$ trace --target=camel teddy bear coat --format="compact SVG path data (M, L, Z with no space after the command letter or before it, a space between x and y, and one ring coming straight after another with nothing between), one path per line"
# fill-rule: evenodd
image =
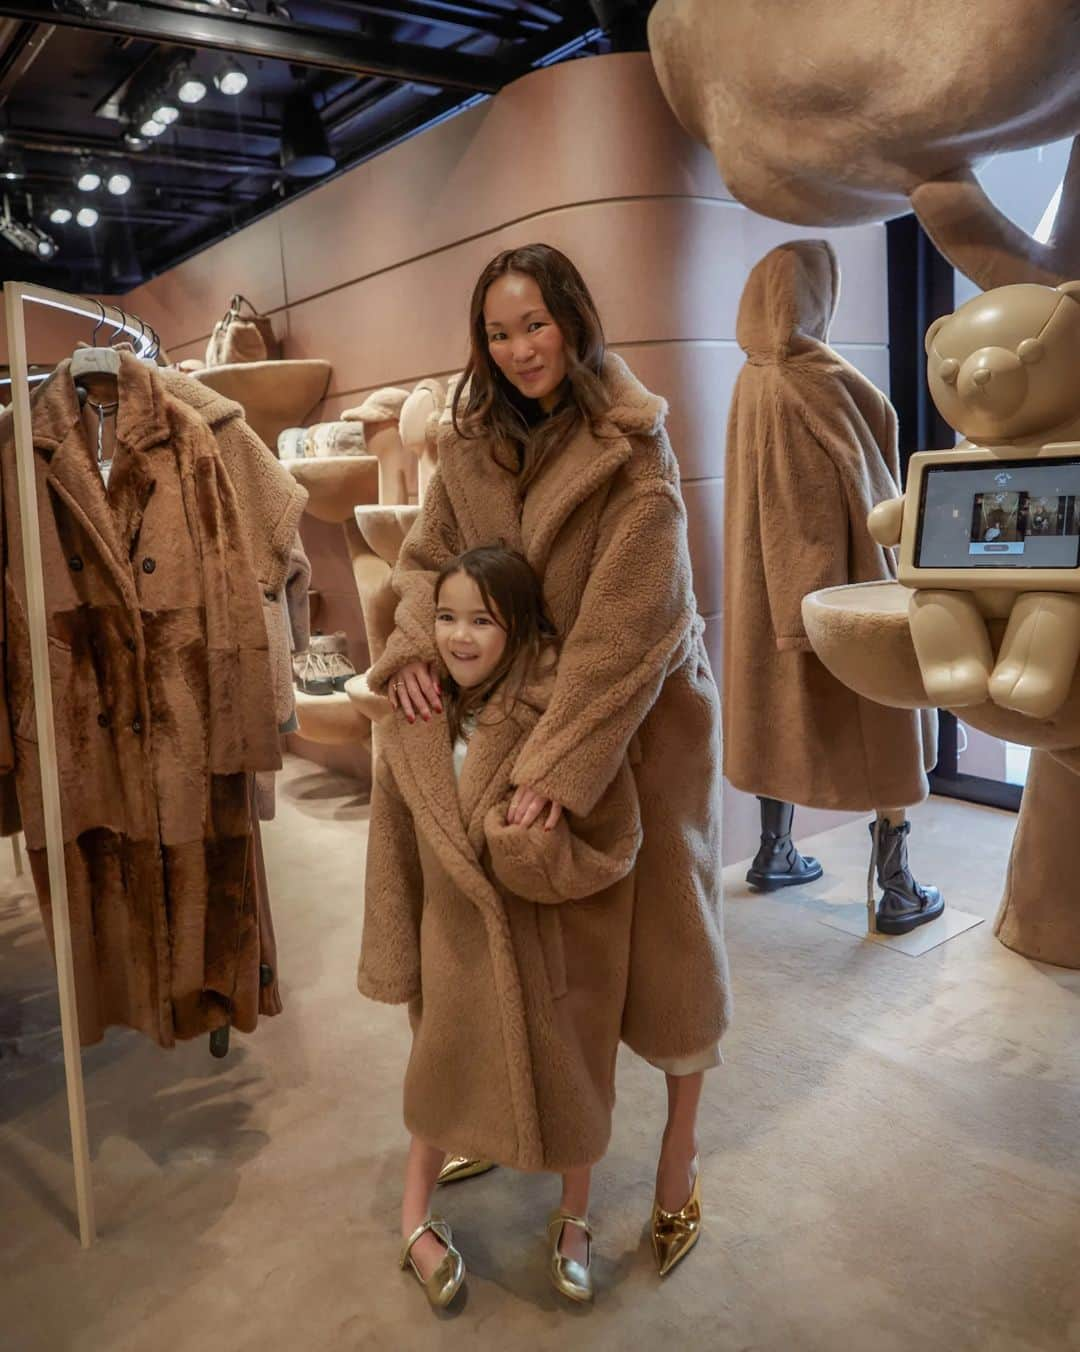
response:
M623 1038L635 1051L651 1061L692 1056L715 1043L728 1021L729 993L721 908L720 708L695 603L677 463L665 431L666 403L646 390L616 354L606 355L602 374L611 407L591 427L585 425L541 468L522 499L514 449L458 436L445 411L439 437L439 462L416 522L404 542L392 579L400 600L387 648L368 674L369 686L382 694L390 677L411 660L435 661L433 586L437 569L465 549L499 542L523 552L541 580L548 609L563 644L552 700L515 757L509 782L528 785L586 819L629 756L640 800L643 840L634 871L634 910Z
M300 501L290 492L266 492L233 439L230 476L210 421L169 391L166 379L129 353L120 352L115 452L106 492L86 432L68 361L33 393L31 409L65 853L81 1039L96 1042L109 1024L129 1024L164 1046L228 1022L250 1031L260 1014L280 1010L276 984L260 987L260 962L274 963L272 929L257 883L252 830L251 772L280 767L269 644L259 583L281 584ZM4 581L0 772L15 781L28 852L47 927L51 916L11 417L0 424Z
M725 489L724 646L724 769L730 783L747 792L813 807L857 811L913 805L929 793L924 769L936 760L936 716L881 706L858 696L834 678L815 655L802 625L802 597L822 587L895 578L894 556L873 542L865 522L875 503L896 496L899 471L895 411L880 390L828 346L825 340L839 294L839 273L835 255L826 241L789 242L771 251L752 270L740 303L736 333L747 359L736 383L728 426Z
M414 1038L404 1086L405 1122L412 1133L453 1153L486 1158L518 1169L560 1171L593 1163L604 1154L610 1133L615 1067L628 975L633 903L631 872L642 837L637 792L626 761L586 817L565 815L553 830L506 825L513 764L541 718L551 683L540 680L502 708L497 695L478 722L457 784L445 718L413 724L392 716L384 721L372 801L359 990L376 1000L409 1004Z

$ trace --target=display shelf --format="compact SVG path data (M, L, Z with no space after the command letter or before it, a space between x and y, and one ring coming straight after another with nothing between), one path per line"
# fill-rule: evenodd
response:
M359 506L354 509L355 522L364 541L371 551L392 568L396 561L405 538L419 514L419 506Z
M228 364L205 368L191 373L195 379L243 406L246 422L276 455L278 435L287 427L304 425L312 412L324 397L330 381L331 363L321 359L301 359Z
M307 512L317 519L332 524L348 523L357 504L373 504L378 502L379 480L379 462L374 456L339 456L283 461L294 477L308 490Z
M362 710L361 704L347 693L336 691L327 695L314 695L298 690L294 693L299 735L312 742L324 745L346 745L357 744L369 746L371 739L371 720Z

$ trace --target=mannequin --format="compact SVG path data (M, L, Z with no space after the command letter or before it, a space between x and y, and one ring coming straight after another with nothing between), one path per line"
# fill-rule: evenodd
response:
M765 891L812 881L823 873L819 861L802 856L792 840L794 803L839 810L876 812L872 830L879 887L877 929L901 934L940 915L944 904L936 889L919 886L908 868L906 807L925 799L936 740L915 711L889 709L862 699L833 678L814 653L802 623L801 597L820 587L895 577L894 559L871 539L863 523L873 505L896 494L898 471L895 414L884 395L826 344L839 293L839 270L834 252L825 241L795 241L772 250L753 268L740 303L736 335L748 358L735 386L728 431L725 494L725 589L724 712L725 772L731 784L760 797L762 841L746 880Z

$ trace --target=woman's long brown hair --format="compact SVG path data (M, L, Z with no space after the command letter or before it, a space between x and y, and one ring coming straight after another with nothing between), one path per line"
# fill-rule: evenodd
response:
M444 672L446 707L451 743L456 743L465 722L473 719L506 681L502 704L508 706L520 693L522 687L547 655L554 659L557 652L557 634L546 613L541 585L534 571L521 554L498 546L475 548L447 562L438 574L433 592L437 613L440 591L446 579L461 572L474 581L488 610L508 635L504 654L490 676L478 686L463 690Z
M466 438L489 437L519 454L522 484L524 490L548 455L568 440L581 421L589 425L609 408L610 400L601 379L606 346L600 317L585 281L569 258L549 244L537 243L500 253L486 266L476 284L470 304L470 356L453 400L452 419L456 433ZM484 316L484 303L491 284L508 273L528 276L537 283L546 306L564 338L567 366L567 391L552 415L531 430L528 414L534 403L521 394L503 375L490 354Z

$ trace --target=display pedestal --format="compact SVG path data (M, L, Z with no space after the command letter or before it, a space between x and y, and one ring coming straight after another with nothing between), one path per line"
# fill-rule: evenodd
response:
M320 359L299 359L230 364L204 368L192 373L195 379L242 405L246 421L276 456L279 433L287 427L305 425L309 415L322 400L330 383L331 363Z
M987 702L957 711L966 723L993 736L1035 748L1015 836L1004 896L994 930L1002 943L1031 958L1069 968L1080 968L1080 890L1075 863L1067 846L1080 829L1080 775L1067 766L1080 763L1080 675L1063 707L1049 720L1034 720ZM916 659L908 623L909 590L896 583L871 583L826 589L809 595L803 600L803 618L807 634L820 660L837 679L867 698L894 708L930 707ZM1004 625L990 626L991 645L996 653Z

